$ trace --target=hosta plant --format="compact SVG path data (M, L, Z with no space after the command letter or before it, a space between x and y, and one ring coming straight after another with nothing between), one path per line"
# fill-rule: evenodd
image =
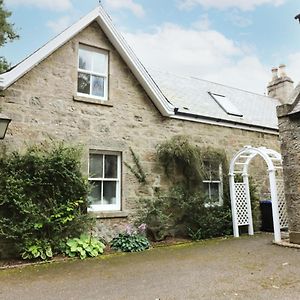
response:
M105 245L100 241L96 238L91 236L82 234L79 238L68 239L65 245L64 253L68 256L71 257L80 257L80 259L84 259L87 257L95 257L103 253L104 251Z
M149 248L150 244L146 236L145 235L146 226L147 225L143 224L139 226L137 230L134 230L132 226L127 226L125 233L121 233L111 241L111 247L112 249L124 252L138 252L143 251Z
M53 256L53 254L51 246L48 242L44 241L36 241L35 243L27 244L25 248L21 255L23 259L43 259L41 260L51 259Z

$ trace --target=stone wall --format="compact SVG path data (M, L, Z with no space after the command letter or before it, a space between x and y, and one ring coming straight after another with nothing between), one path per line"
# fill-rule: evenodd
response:
M0 98L2 112L12 118L7 135L2 144L9 151L16 149L20 150L27 145L39 143L49 139L62 140L71 144L82 144L84 151L83 160L83 171L87 173L88 154L90 149L121 151L122 155L122 160L131 163L130 147L137 153L148 176L149 187L145 188L141 187L137 180L125 166L122 170L122 211L131 211L137 198L143 195L150 195L153 191L151 185L159 183L164 185L165 180L161 169L155 161L155 149L156 145L175 135L181 134L190 136L196 144L203 146L221 147L225 149L229 158L244 145L265 146L278 150L278 136L269 134L174 119L163 117L158 111L126 65L101 30L97 23L93 23L21 78L4 92L4 97ZM85 44L109 50L109 105L96 104L89 100L76 97L77 79L77 52L79 42ZM99 233L105 222L124 225L127 218L123 215L110 216L102 215Z
M283 106L278 109L280 139L281 143L281 149L283 160L283 167L285 182L285 193L289 220L290 242L300 244L300 118L299 113L294 115L289 116L284 112L288 106Z

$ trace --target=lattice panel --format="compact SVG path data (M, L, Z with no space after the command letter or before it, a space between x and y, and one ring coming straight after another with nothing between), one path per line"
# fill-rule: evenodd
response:
M282 179L280 180L277 179L276 182L277 190L278 202L279 220L280 228L287 228L288 226L288 220L286 206L284 190L284 183Z
M248 208L246 194L245 184L243 183L236 183L234 184L235 188L235 199L237 214L237 220L238 226L243 225L249 225L249 221Z

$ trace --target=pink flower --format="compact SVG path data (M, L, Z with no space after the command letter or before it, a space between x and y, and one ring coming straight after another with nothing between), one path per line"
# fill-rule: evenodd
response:
M133 227L129 224L127 224L125 228L125 230L126 234L131 235L133 234Z
M144 222L143 224L141 224L138 228L139 232L141 233L145 233L147 226Z

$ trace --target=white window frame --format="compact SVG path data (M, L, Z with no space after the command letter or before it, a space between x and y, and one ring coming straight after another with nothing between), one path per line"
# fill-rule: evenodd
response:
M222 165L220 162L219 167L219 180L212 180L211 173L211 169L212 167L210 162L208 160L210 170L207 171L209 171L208 173L210 178L206 179L208 180L203 180L202 182L208 185L208 196L210 201L212 201L211 196L211 184L218 184L219 197L219 201L212 202L208 203L205 203L205 207L220 206L222 206L224 202L223 197L223 176Z
M96 99L103 101L107 101L108 99L108 67L109 55L108 51L93 47L81 44L79 44L78 52L77 67L77 84L76 88L77 92L77 95L81 97L86 97ZM106 59L106 64L105 73L93 72L95 71L82 69L79 66L79 50L81 49L90 52L98 53L104 55ZM90 75L92 79L92 75L104 78L104 93L103 97L92 95L92 81L90 78L90 90L89 94L82 93L78 92L78 76L79 72L82 73ZM93 59L91 69L93 69Z
M88 207L88 211L94 212L105 211L120 211L121 209L121 153L119 152L101 151L94 150L90 150L89 153L89 157L91 154L102 155L103 155L103 172L102 177L88 177L88 181L91 183L96 181L101 182L101 200L103 200L103 182L108 181L115 181L116 183L116 204L91 204L89 208ZM105 162L105 155L112 155L117 156L117 178L104 178ZM89 171L90 169L90 162L89 164L90 158L88 161L88 174L90 175Z

